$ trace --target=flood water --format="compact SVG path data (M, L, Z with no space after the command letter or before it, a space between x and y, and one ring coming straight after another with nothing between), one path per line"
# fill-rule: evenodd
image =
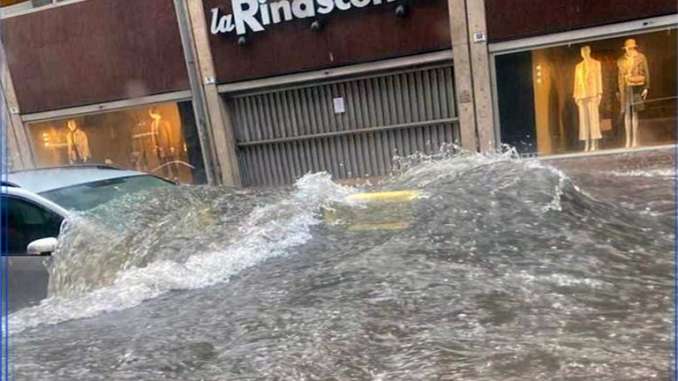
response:
M289 190L234 190L185 186L153 194L135 196L100 208L70 224L55 256L50 287L52 297L39 306L17 312L10 317L13 372L17 380L643 380L669 379L673 345L674 171L670 168L639 171L582 169L581 174L567 175L539 161L511 159L511 155L459 155L404 163L402 171L378 185L352 187L336 185L326 174L307 175ZM403 189L419 191L412 202L375 207L343 201L351 193ZM341 218L325 219L326 210L336 210Z

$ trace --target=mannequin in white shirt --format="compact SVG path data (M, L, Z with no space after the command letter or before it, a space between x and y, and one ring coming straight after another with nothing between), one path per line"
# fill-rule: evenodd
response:
M575 74L574 92L573 97L578 107L579 115L579 139L585 142L585 151L594 151L598 149L598 142L602 137L600 127L599 107L601 102L603 92L602 79L602 66L600 62L592 58L590 46L583 46L580 51L583 59L576 67Z

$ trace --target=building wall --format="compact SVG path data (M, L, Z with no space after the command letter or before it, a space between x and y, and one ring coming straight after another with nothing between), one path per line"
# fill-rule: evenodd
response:
M319 31L312 31L310 25L314 19L310 18L290 21L270 26L264 31L247 35L248 43L244 46L238 45L235 33L227 35L210 35L210 44L214 60L217 83L224 83L359 63L446 49L451 46L447 6L447 0L419 0L411 3L407 17L399 17L395 15L396 2L346 11L337 11L321 17L322 27ZM231 14L231 0L203 0L208 28L211 20L211 9L219 7L224 14Z
M497 42L566 31L576 29L678 13L678 3L674 0L485 0L489 42Z
M492 107L488 107L491 91L487 62L487 44L481 39L474 41L475 32L486 32L490 43L677 13L675 0L457 0L396 0L310 18L298 19L267 26L265 31L245 34L246 42L243 46L235 33L220 35L209 34L213 8L218 8L222 14L231 14L231 0L196 0L193 7L205 13L199 18L205 25L190 21L194 39L201 34L204 41L198 48L198 62L207 56L215 71L197 73L204 82L190 87L173 0L86 0L3 19L1 29L18 106L21 115L124 100L138 101L140 97L192 89L197 95L202 86L213 86L213 104L206 110L197 110L197 121L221 120L203 128L211 134L230 133L229 115L217 92L216 85L369 62L449 49L454 38L455 62L454 69L456 102L458 106L462 143L474 150L476 134L483 145L493 143ZM210 137L205 146L217 151L234 141ZM409 11L405 17L396 17L395 8L407 4ZM311 24L317 20L322 24L320 30L311 30ZM449 19L458 31L451 31ZM220 165L225 166L230 159L223 159ZM472 78L465 87L463 78ZM484 124L477 121L483 118L489 122Z
M56 7L4 19L1 28L11 75L15 86L20 112L25 114L138 97L189 89L185 62L172 0L90 0Z

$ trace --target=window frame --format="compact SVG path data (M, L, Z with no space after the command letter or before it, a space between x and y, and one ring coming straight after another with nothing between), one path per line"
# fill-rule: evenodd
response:
M56 236L42 237L43 238L59 238L61 227L66 218L66 217L48 207L28 198L19 195L3 192L0 196L0 202L2 203L7 202L4 200L14 200L25 203L38 209L48 214L53 218L58 219L59 230L57 232ZM9 251L9 247L7 244L7 251L5 251L5 243L3 242L0 248L0 256L15 257L21 257L28 256L26 251L27 247L30 242L27 243L23 253L13 253ZM0 234L4 233L6 230L2 227ZM6 224L3 216L3 220L0 224ZM6 235L3 239L7 239Z
M10 12L9 14L5 14L5 11L2 11L5 7L0 8L0 19L5 19L13 17L20 16L32 13L64 6L82 2L88 0L50 0L51 2L45 5L34 7L29 8L24 10L20 10L15 12ZM19 3L6 6L10 7L18 5L23 3ZM27 0L26 2L33 1L31 0Z

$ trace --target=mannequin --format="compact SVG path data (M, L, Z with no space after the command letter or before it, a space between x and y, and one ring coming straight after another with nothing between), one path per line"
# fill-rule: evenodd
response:
M69 160L69 164L86 163L91 157L87 134L80 129L75 120L72 119L67 121L67 126L68 130L67 135L67 144Z
M618 97L621 103L621 111L624 115L624 122L626 137L625 148L638 147L638 112L645 109L644 102L648 95L650 83L650 75L647 60L645 56L637 50L637 45L635 39L626 39L624 46L625 54L617 61L618 69L618 82L619 90Z
M594 151L598 149L598 141L602 138L600 127L599 107L601 102L603 92L601 63L591 57L591 50L590 46L583 46L580 51L583 60L575 67L574 99L578 107L579 115L579 140L585 141L585 151Z
M165 177L172 179L176 178L178 174L178 169L176 163L175 150L172 144L171 127L169 122L165 121L157 108L154 107L149 110L149 115L151 118L151 132L156 154L159 161L163 165L163 170Z

